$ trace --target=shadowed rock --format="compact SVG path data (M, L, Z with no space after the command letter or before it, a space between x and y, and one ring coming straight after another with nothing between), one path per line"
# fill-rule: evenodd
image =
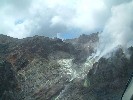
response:
M0 98L3 100L16 100L16 95L15 97L14 91L18 90L17 89L18 83L17 85L17 80L15 76L15 72L13 71L11 63L10 63L6 61L0 61Z

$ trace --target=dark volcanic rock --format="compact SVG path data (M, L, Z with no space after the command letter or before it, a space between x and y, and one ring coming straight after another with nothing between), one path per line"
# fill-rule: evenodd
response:
M3 53L4 54L8 52L7 49L8 51L8 44L0 44L0 53L2 54Z
M1 100L17 100L15 98L17 97L14 95L14 91L16 91L18 86L17 80L15 76L15 72L13 71L11 63L10 63L6 61L1 61L0 64L0 96Z
M88 93L87 94L88 99L90 95L95 99L90 99L93 100L121 100L121 97L123 93L126 86L126 84L133 70L133 66L128 62L133 59L131 57L130 60L127 59L124 54L122 50L123 49L118 49L111 57L107 59L105 58L101 58L98 63L94 64L93 68L89 71L87 81L88 79L89 86L86 93Z
M28 38L24 39L18 48L22 51L26 53L29 53L33 55L33 54L38 55L44 58L47 58L49 54L53 52L60 51L67 52L71 54L75 51L75 49L70 43L66 43L62 41L63 40L57 38L53 39L47 37L35 36L31 38Z
M20 57L22 58L17 59L15 65L16 67L17 65L17 71L22 69L27 66L29 62L25 57Z

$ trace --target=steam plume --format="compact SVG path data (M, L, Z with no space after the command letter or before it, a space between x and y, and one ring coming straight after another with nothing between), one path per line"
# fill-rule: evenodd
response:
M133 45L133 17L132 19L133 13L133 0L132 1L128 3L124 3L114 7L111 9L112 15L105 26L105 27L102 33L99 35L100 39L99 47L97 48L98 50L96 56L99 56L99 58L105 55L111 51L116 47L119 45L120 45L124 48L126 48L130 43L130 46Z

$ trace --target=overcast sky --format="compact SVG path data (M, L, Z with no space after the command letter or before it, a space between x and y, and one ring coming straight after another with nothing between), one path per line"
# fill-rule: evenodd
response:
M0 34L4 34L17 38L23 38L35 35L42 35L46 36L53 37L57 36L61 38L71 38L76 37L82 33L86 33L90 34L92 32L102 31L105 30L105 26L107 25L111 18L113 18L113 13L117 13L118 12L113 10L118 7L116 6L123 5L132 1L133 0L0 0ZM125 10L133 10L129 8L129 9ZM133 7L132 4L131 7ZM133 12L128 12L131 13Z

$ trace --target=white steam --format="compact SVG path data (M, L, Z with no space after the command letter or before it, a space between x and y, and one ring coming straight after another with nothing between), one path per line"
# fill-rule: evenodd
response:
M119 45L120 45L124 48L125 48L130 45L130 46L133 45L133 16L133 0L132 1L128 3L124 3L117 6L115 6L111 9L112 15L109 19L103 31L100 35L100 41L98 49L96 56L99 56L99 58L105 55L111 51L116 47Z

